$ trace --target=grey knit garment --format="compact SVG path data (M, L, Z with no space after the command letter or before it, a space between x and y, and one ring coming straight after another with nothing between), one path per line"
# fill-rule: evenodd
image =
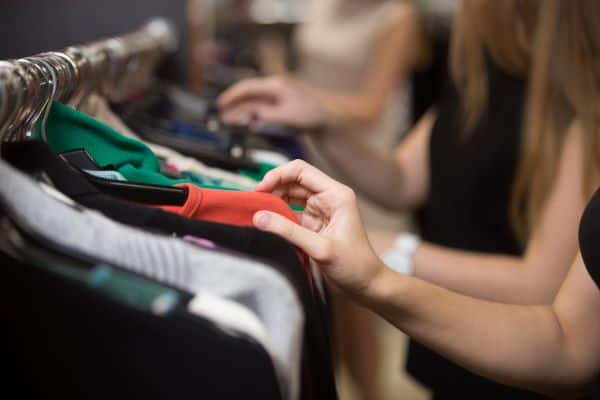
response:
M88 210L81 211L58 200L43 191L35 181L0 160L0 198L22 224L45 239L71 251L85 254L109 264L115 264L156 280L190 292L200 294L205 293L238 302L254 312L266 328L271 344L268 349L273 359L284 397L291 400L297 399L299 395L301 341L304 321L299 300L290 283L278 272L260 263L216 251L202 249L174 238L149 233L117 223L94 211Z

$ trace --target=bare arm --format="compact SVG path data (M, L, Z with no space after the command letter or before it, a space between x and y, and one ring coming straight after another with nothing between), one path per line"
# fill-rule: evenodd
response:
M567 273L567 269L577 252L577 230L580 217L587 201L582 194L582 162L581 133L576 124L570 130L560 162L558 174L540 221L533 232L523 257L480 254L456 250L425 243L418 248L414 256L416 276L433 283L464 294L490 300L518 304L548 304L554 297Z
M370 148L359 138L345 136L341 137L334 134L325 134L313 137L317 146L327 158L346 179L350 186L363 193L375 202L389 209L415 208L423 204L427 196L429 177L429 139L435 119L435 113L431 110L419 122L393 153L386 153Z
M302 161L295 161L271 171L259 185L258 190L277 194L306 206L298 225L275 213L263 210L255 215L254 222L259 229L278 234L307 252L318 264L329 282L381 315L397 327L425 345L478 374L503 383L554 395L574 394L593 381L600 371L600 291L587 272L579 255L575 261L552 306L520 306L475 299L387 269L375 255L366 237L353 191Z
M379 279L379 286L373 285L374 292L365 300L370 307L407 334L448 358L481 375L506 384L556 395L577 392L594 379L600 369L600 292L587 273L579 256L559 293L553 306L517 306L483 301L457 294L414 278L408 278L388 270Z

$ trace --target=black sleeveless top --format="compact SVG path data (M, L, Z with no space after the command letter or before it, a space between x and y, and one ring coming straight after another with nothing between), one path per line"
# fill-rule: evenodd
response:
M600 289L600 249L598 246L598 238L600 238L600 188L593 195L584 212L581 219L579 229L579 245L582 258L588 273L598 288ZM600 382L596 381L593 394L589 397L595 399L600 398Z
M526 92L526 81L509 75L490 63L488 70L489 89L490 97L481 119L470 133L465 134L461 128L463 123L458 94L451 84L445 91L437 107L438 113L429 144L430 190L426 207L419 213L422 239L435 244L475 252L520 255L523 250L510 224L509 213L512 189L519 157L522 117ZM407 371L423 384L433 390L437 397L464 395L468 398L502 399L539 398L532 394L507 388L470 373L411 340L407 364Z
M579 242L582 258L590 276L600 289L600 249L598 246L598 238L600 238L600 188L593 196L582 217L579 230Z
M471 132L465 134L460 128L463 124L458 95L452 87L447 89L438 108L438 117L432 131L429 147L430 189L427 205L421 214L421 232L424 239L440 245L472 251L519 255L522 250L509 221L509 212L513 182L515 178L519 154L522 116L526 86L524 81L510 76L490 65L489 81L491 97L487 109L479 122Z

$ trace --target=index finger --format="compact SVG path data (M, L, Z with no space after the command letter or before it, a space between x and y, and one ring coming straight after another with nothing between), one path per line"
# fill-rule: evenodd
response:
M250 98L259 97L275 97L277 94L277 89L270 85L268 80L264 78L256 78L254 79L247 79L236 84L221 94L217 100L219 108L224 109L229 107L233 104Z
M339 185L339 183L324 173L313 166L301 160L296 160L279 167L271 171L266 175L261 183L257 186L256 190L264 192L272 192L278 188L285 185L295 184L313 193L319 193L331 188L332 186Z

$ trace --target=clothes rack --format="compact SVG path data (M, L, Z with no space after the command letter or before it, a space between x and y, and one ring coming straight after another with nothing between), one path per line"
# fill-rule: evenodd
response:
M181 397L232 400L245 397L269 400L338 400L330 348L326 296L307 255L280 237L254 228L253 217L258 210L268 210L298 223L291 205L275 195L254 190L267 172L290 159L282 151L239 127L226 125L215 110L212 95L186 93L187 102L174 96L154 72L180 46L175 30L168 20L154 19L132 33L13 60L0 61L0 257L6 289L0 300L19 298L8 314L1 341L12 371L6 379L26 397L58 395L90 399L133 397L160 400Z
M31 136L32 128L35 123L54 100L68 104L76 108L83 103L89 94L95 92L112 99L120 99L148 85L156 68L166 56L176 51L179 45L179 40L174 28L168 20L157 18L151 20L138 30L121 36L96 41L78 46L72 46L60 51L45 52L32 56L15 60L0 61L0 140L5 141L21 140Z

